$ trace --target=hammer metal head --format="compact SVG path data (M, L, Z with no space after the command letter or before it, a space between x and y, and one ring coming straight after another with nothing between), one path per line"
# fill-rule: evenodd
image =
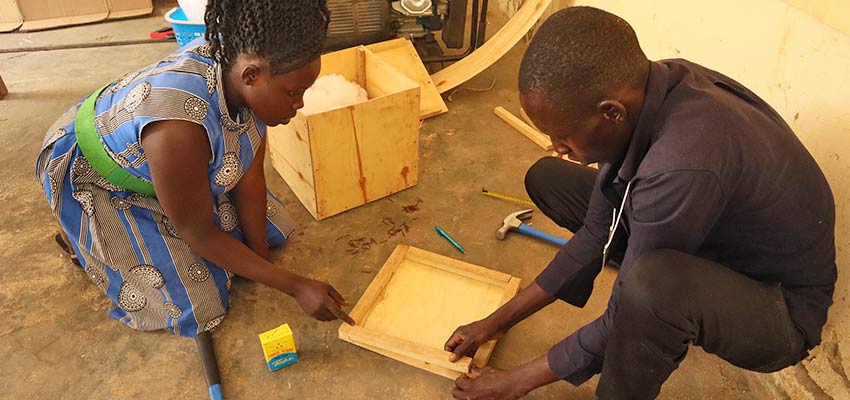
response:
M512 213L505 217L501 226L496 232L496 236L498 240L503 240L508 232L509 231L518 229L522 222L522 220L526 220L532 218L533 209L527 209Z

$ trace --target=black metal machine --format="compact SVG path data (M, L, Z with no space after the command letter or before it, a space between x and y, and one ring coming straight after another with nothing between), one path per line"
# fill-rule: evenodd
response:
M469 54L483 42L486 23L488 0L327 0L331 16L326 49L333 50L387 40L398 37L410 38L425 63L457 60ZM446 49L462 49L469 38L465 51L459 54L446 54L437 42L437 32ZM468 10L471 11L470 26L467 33L466 24Z

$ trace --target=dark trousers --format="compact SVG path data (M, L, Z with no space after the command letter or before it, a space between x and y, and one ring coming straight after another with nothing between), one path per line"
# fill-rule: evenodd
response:
M604 351L602 369L596 395L602 399L652 399L659 394L661 386L684 358L691 343L739 367L760 372L773 372L797 363L807 355L804 337L790 319L781 287L777 284L757 281L712 261L672 250L660 249L639 257L618 289L620 294ZM597 174L596 170L548 156L537 162L526 174L526 187L529 195L542 212L559 225L575 232L581 227ZM617 232L620 239L612 252L612 258L619 262L627 243L626 232Z

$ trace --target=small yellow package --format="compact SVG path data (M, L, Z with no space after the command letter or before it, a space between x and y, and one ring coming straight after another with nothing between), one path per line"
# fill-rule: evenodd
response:
M284 324L276 328L260 334L259 336L267 364L270 371L274 371L292 364L298 361L298 357L292 332L288 324Z

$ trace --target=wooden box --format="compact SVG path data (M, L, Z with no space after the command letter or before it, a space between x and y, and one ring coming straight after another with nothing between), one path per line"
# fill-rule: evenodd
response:
M453 379L470 370L471 364L481 368L486 365L495 345L495 340L481 345L473 357L465 357L454 363L449 362L450 353L444 350L444 344L457 327L484 318L513 297L519 289L520 278L405 245L398 245L349 315L357 322L357 326L341 325L338 337L348 342L419 368Z
M365 88L368 94L368 101L307 116L299 112L288 125L269 128L268 137L272 165L287 183L301 202L316 219L320 220L413 186L418 183L418 137L420 94L420 86L364 47L343 50L323 55L320 75L339 74Z

